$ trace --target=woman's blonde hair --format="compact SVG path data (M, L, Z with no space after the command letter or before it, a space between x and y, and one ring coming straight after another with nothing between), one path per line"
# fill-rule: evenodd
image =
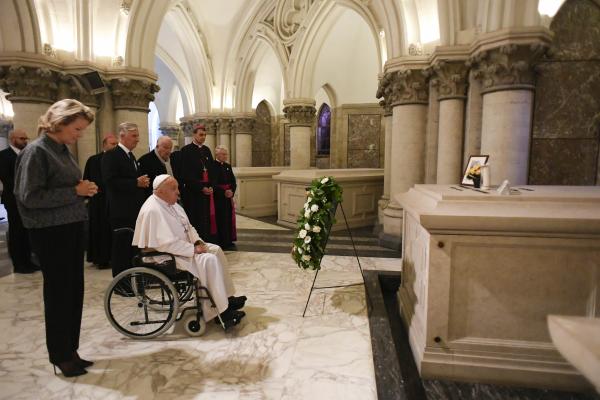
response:
M40 117L38 125L38 135L42 132L47 132L54 133L62 126L68 125L80 117L86 120L90 123L94 121L94 114L89 107L74 99L63 99L51 105L48 109L45 114Z

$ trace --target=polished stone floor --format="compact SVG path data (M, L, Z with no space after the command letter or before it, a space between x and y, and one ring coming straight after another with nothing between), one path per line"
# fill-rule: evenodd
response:
M45 346L40 272L30 275L8 275L0 278L0 399L355 399L373 399L377 397L364 291L362 286L317 291L312 297L305 319L302 314L314 273L298 269L288 254L227 252L231 272L238 292L249 297L246 307L247 316L242 323L225 333L216 325L210 324L204 336L195 339L171 331L155 340L139 341L126 338L114 330L106 319L103 303L104 292L111 279L110 271L86 266L86 288L80 354L97 362L87 375L76 378L55 376L48 361ZM354 257L326 256L317 282L320 286L361 281ZM365 258L360 259L364 269L394 270L398 268L399 259ZM243 227L261 229L252 221L245 221Z

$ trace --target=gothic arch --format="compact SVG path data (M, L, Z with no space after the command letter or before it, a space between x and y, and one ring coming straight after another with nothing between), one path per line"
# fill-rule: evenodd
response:
M7 0L2 2L2 12L0 12L0 52L15 52L42 53L39 24L33 0L15 1L17 0L9 1Z

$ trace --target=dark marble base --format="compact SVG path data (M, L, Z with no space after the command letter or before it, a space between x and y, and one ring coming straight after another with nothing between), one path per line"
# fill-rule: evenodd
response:
M375 271L365 271L364 275L376 380L378 398L394 400L443 400L447 399L458 400L600 400L600 395L592 393L577 393L476 383L471 383L435 380L421 380L408 341L408 336L400 317L396 293L400 284L401 277L400 273Z
M380 232L378 236L379 236L379 246L398 251L401 251L402 242L401 237L388 234L384 233L385 232Z

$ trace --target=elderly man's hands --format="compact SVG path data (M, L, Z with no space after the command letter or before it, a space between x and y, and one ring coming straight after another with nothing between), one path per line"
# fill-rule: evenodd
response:
M150 181L148 176L147 175L143 175L137 178L137 186L141 188L145 188L149 187Z
M199 254L206 253L208 250L208 246L207 248L206 244L199 244L194 246L194 252L195 254Z
M98 187L97 186L94 182L87 180L80 180L78 184L76 185L75 189L78 196L86 197L90 197L95 195L98 191Z

